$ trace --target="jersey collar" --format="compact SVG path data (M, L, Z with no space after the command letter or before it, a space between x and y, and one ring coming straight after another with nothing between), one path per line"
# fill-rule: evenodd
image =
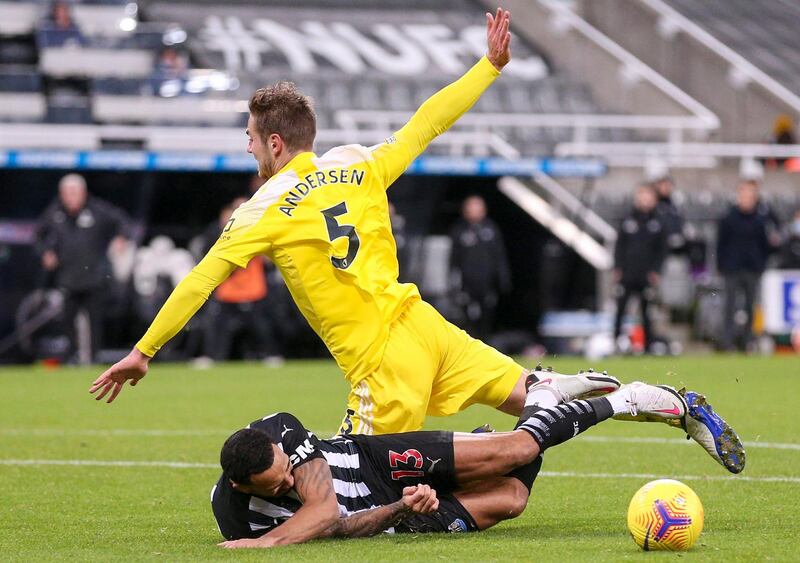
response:
M317 155L311 151L306 151L298 154L287 163L284 166L276 175L276 176L285 172L291 169L296 171L304 169L309 167L312 159L317 158Z

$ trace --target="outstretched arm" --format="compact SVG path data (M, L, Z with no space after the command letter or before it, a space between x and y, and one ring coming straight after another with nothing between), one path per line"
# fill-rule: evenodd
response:
M188 321L206 301L213 290L232 273L236 266L228 261L208 254L176 287L159 312L144 336L127 356L112 366L96 379L90 389L91 394L99 392L95 398L100 401L110 392L107 402L112 402L121 391L126 381L130 380L133 387L147 373L149 361L161 347L183 328Z
M498 9L496 15L487 13L487 54L458 80L436 93L423 104L407 123L388 140L374 149L372 154L377 168L387 187L399 177L415 158L421 154L433 139L447 130L465 113L475 104L482 94L493 82L510 59L510 12Z
M333 486L332 476L327 462L323 459L314 459L302 465L294 470L295 488L303 504L293 516L276 528L259 538L234 540L220 543L219 546L227 548L259 548L302 543L331 535L330 531L339 518L338 505Z

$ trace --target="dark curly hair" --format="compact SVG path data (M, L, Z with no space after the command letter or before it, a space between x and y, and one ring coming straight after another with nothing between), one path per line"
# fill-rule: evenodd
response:
M316 118L311 100L300 91L293 82L281 81L274 85L258 89L249 100L249 110L256 123L256 132L265 143L270 134L276 133L281 137L289 150L311 150L316 134Z
M245 428L236 432L225 441L220 454L220 463L226 477L235 483L247 485L251 483L251 476L262 472L270 468L274 462L274 454L271 440L265 431L255 428Z

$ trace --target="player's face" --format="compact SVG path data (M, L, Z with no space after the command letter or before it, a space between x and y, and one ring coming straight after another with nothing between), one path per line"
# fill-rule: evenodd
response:
M258 164L258 174L260 178L267 179L273 175L273 171L274 158L271 152L266 145L257 131L254 117L250 115L246 132L248 140L247 152L253 155Z
M294 477L292 474L292 467L288 456L279 448L272 443L274 454L274 461L272 466L263 472L251 476L251 483L248 485L237 485L237 489L248 494L254 494L266 497L279 497L284 495L290 491L294 485Z

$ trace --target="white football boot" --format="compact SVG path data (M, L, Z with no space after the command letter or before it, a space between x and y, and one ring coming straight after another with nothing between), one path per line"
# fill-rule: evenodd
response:
M624 397L628 409L627 413L616 414L612 417L617 420L628 420L644 422L662 422L681 427L688 410L687 402L682 395L672 387L661 385L652 385L640 382L622 385L618 393Z
M610 375L606 372L598 373L591 369L586 372L582 371L573 375L563 374L556 372L551 368L543 368L539 365L530 372L526 380L526 389L528 393L537 388L547 387L551 388L559 403L568 402L578 399L585 399L604 395L618 390L621 384L618 379Z

